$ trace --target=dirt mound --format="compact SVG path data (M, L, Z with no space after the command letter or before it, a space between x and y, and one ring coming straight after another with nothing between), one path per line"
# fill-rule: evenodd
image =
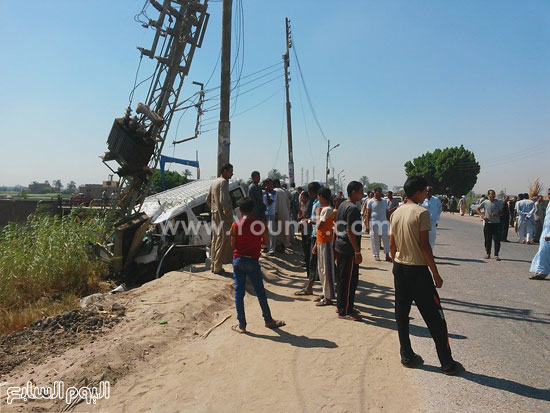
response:
M0 337L0 375L8 374L16 366L29 362L33 364L38 364L48 356L60 354L85 340L93 342L94 338L108 331L119 322L125 311L124 307L118 304L111 306L110 311L105 311L101 306L91 309L78 309L63 313L55 317L49 317L45 319L36 321L23 331Z

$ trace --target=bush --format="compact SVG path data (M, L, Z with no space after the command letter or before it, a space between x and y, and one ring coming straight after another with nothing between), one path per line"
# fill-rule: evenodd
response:
M69 295L81 296L96 292L101 275L107 272L107 266L91 253L90 244L100 241L105 228L105 217L85 216L82 211L62 217L54 217L38 214L30 216L24 224L11 223L0 230L0 312L4 320L9 312L26 310L25 308L34 307L41 299ZM0 330L4 330L5 326L0 325Z

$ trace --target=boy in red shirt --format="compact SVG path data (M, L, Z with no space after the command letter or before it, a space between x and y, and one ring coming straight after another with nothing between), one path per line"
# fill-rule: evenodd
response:
M262 220L251 216L255 203L247 197L240 200L238 204L243 218L233 223L230 230L231 236L231 244L234 250L233 255L233 260L236 310L239 324L232 327L235 332L246 333L246 322L244 306L245 287L247 275L252 284L261 307L266 327L273 329L286 325L284 321L276 320L272 318L266 295L260 266L258 261L261 254L262 242L265 246L269 245L269 239L265 224Z

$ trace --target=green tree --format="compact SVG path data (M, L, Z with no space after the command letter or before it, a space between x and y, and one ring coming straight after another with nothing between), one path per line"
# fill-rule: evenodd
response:
M53 180L52 186L54 187L56 193L57 192L61 192L63 187L61 180Z
M377 182L371 182L373 183L369 183L363 187L365 192L370 191L374 191L374 189L379 188L383 189L381 190L383 191L387 191L388 187L388 185L383 183Z
M76 182L71 180L66 186L65 188L66 188L64 192L67 193L71 194L75 192L76 192L77 189Z
M408 177L417 175L423 176L434 189L435 194L443 194L459 196L466 194L473 188L477 181L477 177L480 171L480 166L475 157L474 153L466 149L462 145L459 147L451 147L443 149L436 149L433 153L429 152L405 163L405 171Z
M189 180L192 175L192 172L188 169L186 168L183 172L182 174L186 180L186 181L190 181Z
M328 181L326 186L334 192L335 191L339 188L335 178L333 177L329 177Z
M280 173L277 169L273 169L268 172L268 177L271 179L276 179L285 180L287 179L287 175L284 175Z
M368 187L366 186L369 185L369 178L366 176L362 176L358 179L360 180L358 181L362 183L364 187Z
M165 190L173 188L184 184L188 182L187 178L176 171L168 171L164 171ZM162 185L161 181L160 170L156 169L153 174L152 190L155 192L159 192L163 191Z

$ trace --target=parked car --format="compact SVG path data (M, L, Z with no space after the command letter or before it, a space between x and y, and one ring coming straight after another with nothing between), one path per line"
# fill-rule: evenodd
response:
M477 210L476 210L481 204L482 200L480 199L479 199L475 201L476 202L470 205L469 214L471 216L477 215Z
M91 203L89 202L93 201L93 197L87 196L82 193L78 193L78 194L72 196L71 199L71 204L75 205L86 204Z

